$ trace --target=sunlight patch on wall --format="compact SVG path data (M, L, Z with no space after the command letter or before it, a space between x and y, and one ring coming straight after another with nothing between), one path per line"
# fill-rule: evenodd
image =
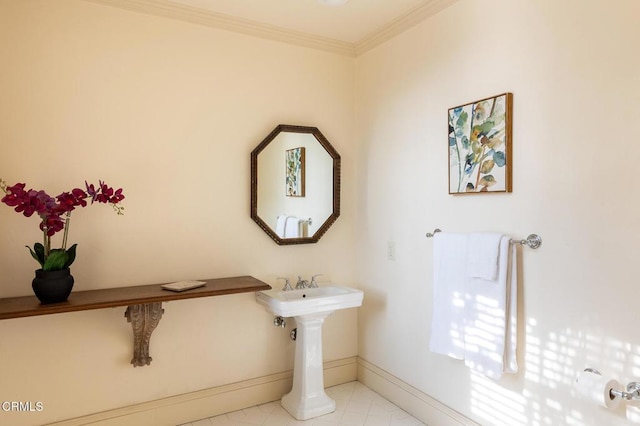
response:
M552 426L561 425L580 426L602 424L614 425L640 421L640 409L632 402L626 410L607 410L577 397L574 386L578 374L586 368L594 368L626 385L627 381L640 379L640 346L608 337L603 330L601 335L566 328L560 331L549 332L541 338L537 319L529 318L526 323L523 349L526 356L521 370L524 374L524 382L510 389L506 389L518 377L508 377L497 382L478 374L471 374L471 411L488 424L510 426Z
M492 424L502 424L507 425L526 424L527 419L525 411L527 400L523 395L519 395L506 389L497 383L477 374L471 374L471 404L472 412L482 418L491 421Z

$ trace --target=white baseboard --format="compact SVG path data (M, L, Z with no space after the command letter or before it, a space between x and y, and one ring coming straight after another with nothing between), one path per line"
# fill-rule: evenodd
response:
M481 426L475 422L394 376L358 356L357 361L357 377L358 381L418 419L428 425L449 426Z
M291 370L262 377L125 407L50 424L50 426L173 426L269 402L278 400L291 389L293 373ZM324 368L325 387L329 387L357 380L426 424L442 426L481 426L475 422L360 357L352 357L325 363Z
M84 425L101 426L173 426L234 411L269 402L278 400L292 388L293 373L291 369L285 372L203 390L134 405L50 424L50 426L80 426ZM353 357L324 363L324 381L326 388L356 380L357 368L357 357Z

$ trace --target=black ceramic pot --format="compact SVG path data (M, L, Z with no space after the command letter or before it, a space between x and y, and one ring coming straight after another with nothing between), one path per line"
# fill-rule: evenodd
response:
M32 287L35 294L42 304L58 303L66 301L72 290L74 283L74 278L70 273L70 269L52 271L44 271L41 269L35 270L35 277L32 283Z

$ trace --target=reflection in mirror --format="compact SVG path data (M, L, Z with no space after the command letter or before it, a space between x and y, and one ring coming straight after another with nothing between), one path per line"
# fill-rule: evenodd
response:
M291 244L314 243L318 241L340 214L340 156L317 128L287 125L279 125L251 152L251 217L273 240L282 245Z

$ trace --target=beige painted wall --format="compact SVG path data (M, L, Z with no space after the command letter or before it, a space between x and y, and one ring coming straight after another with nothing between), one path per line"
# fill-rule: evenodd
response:
M74 0L0 0L0 141L0 177L57 193L89 180L103 179L126 190L126 216L118 217L101 205L77 213L70 234L81 250L73 268L78 290L169 281L250 274L275 285L275 276L325 272L327 280L360 286L367 292L357 331L355 311L337 314L325 324L325 359L360 356L482 424L515 425L626 424L624 410L609 412L574 399L570 384L581 369L593 366L623 382L640 377L635 306L635 256L640 238L633 180L638 149L632 128L640 118L639 58L634 53L640 34L636 24L640 6L634 0L596 1L465 0L354 61L348 58ZM131 334L121 308L0 322L1 400L44 401L43 413L1 414L2 421L17 425L39 424L234 382L292 368L293 346L285 331L270 326L271 317L248 294L165 304L165 315L151 342L152 367L130 368ZM423 236L437 226L447 230L495 230L522 236L535 231L545 240L540 250L521 250L521 373L495 383L470 374L459 362L429 353L432 242ZM318 126L343 157L342 215L318 245L278 247L249 219L249 153L277 123ZM449 107L506 91L514 92L514 194L461 197L447 196L446 111ZM35 220L26 220L5 207L0 210L0 296L27 295L34 265L23 246L38 239ZM396 243L397 261L386 260L388 241Z
M173 280L252 275L276 286L276 276L324 273L322 280L354 286L353 219L355 206L354 143L354 59L77 0L0 0L0 144L0 177L12 183L20 181L55 194L100 178L125 190L125 216L118 217L106 206L95 206L75 213L69 236L78 244L78 258L72 268L78 290L168 282ZM272 327L272 316L255 303L253 293L164 304L165 314L151 341L152 366L131 368L132 336L123 308L0 321L0 400L44 402L41 413L0 413L1 424L36 425L289 370L293 367L293 344L288 337L289 331ZM317 245L279 247L249 218L249 153L279 123L317 126L342 156L343 188L342 215ZM35 218L25 219L4 206L0 210L0 297L29 295L35 265L24 246L40 239ZM357 355L357 313L353 310L331 316L325 324L325 360L334 360Z
M612 412L577 400L572 393L572 381L586 366L595 368L623 382L640 378L640 338L636 328L638 291L637 256L640 238L637 166L640 149L634 130L640 119L640 58L635 52L640 39L640 3L634 0L596 1L568 0L462 0L447 10L357 59L358 213L358 276L366 295L359 322L359 355L483 425L626 425L624 409ZM536 231L544 240L540 250L521 249L519 374L495 382L471 374L461 362L428 352L432 295L432 241L424 236L436 227L451 231L495 230L521 237ZM447 108L507 91L514 93L513 193L454 197L447 194ZM397 261L386 260L388 241L395 242Z

